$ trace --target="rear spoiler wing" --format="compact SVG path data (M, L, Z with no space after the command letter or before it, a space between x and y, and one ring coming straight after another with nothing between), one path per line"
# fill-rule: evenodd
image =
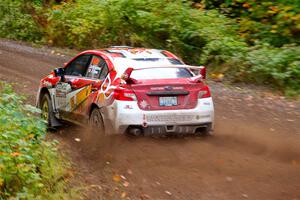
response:
M191 78L193 79L197 79L197 80L201 79L205 79L206 77L206 67L204 66L200 66L182 65L156 65L158 66L151 67L147 67L131 68L132 67L127 68L121 77L123 80L128 81L130 79L131 73L135 70L151 69L156 68L186 68L194 70L199 70L199 75Z

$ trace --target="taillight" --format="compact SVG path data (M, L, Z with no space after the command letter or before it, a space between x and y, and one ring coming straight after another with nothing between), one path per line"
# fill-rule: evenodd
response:
M135 101L137 100L134 92L131 90L123 88L116 88L114 91L114 97L116 100L127 101Z
M205 87L202 87L198 94L198 98L201 99L202 98L206 98L211 97L211 94L209 89L208 86L203 86Z

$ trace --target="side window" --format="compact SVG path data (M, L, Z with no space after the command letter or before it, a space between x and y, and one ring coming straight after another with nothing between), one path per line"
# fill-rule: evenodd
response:
M103 67L103 68L101 72L100 78L101 80L106 78L106 77L108 73L108 66L107 66Z
M74 60L67 66L66 66L65 70L65 74L67 75L78 76L84 76L86 71L87 66L89 62L91 56L89 55L81 55Z
M104 59L98 56L93 56L90 64L86 73L86 77L96 79L104 79L106 76L108 72L108 67Z

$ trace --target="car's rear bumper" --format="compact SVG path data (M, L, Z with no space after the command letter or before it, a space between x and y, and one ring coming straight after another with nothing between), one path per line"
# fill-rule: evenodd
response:
M212 123L199 123L201 124L197 124L189 125L190 124L185 125L181 124L177 125L153 125L145 127L142 127L130 126L128 130L131 131L135 131L136 128L140 129L144 135L151 135L162 134L164 135L177 133L175 134L188 134L203 133L203 132L207 134L209 132L212 130Z
M186 130L190 128L189 132L195 131L197 127L210 126L213 124L214 118L214 108L212 98L207 98L199 99L197 106L193 109L171 110L163 110L147 111L141 110L138 106L136 101L121 101L115 100L111 106L106 107L105 112L105 122L111 124L113 130L112 131L116 133L124 133L129 126L137 126L142 127L148 132L153 132L160 131L164 130L168 132L178 132Z

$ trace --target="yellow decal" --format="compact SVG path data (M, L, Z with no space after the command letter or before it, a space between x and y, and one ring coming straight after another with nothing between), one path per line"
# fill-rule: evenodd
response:
M98 96L97 102L100 103L104 103L105 102L105 98L103 93L100 93Z
M70 102L71 109L72 111L75 107L75 102L74 97L75 96L71 97Z
M82 90L76 94L76 105L78 105L84 101L91 93L91 90L92 86L90 85L86 87Z

